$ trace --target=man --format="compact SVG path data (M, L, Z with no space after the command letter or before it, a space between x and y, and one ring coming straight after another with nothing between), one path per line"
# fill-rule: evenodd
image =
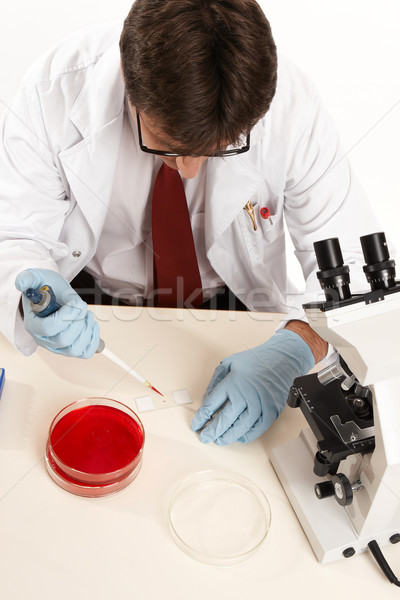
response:
M99 328L86 304L68 283L84 269L108 295L129 303L195 306L222 296L226 289L250 310L288 312L287 323L264 345L226 358L217 368L191 426L204 442L228 443L252 441L267 429L284 408L292 379L306 373L327 354L327 344L306 324L300 304L318 294L313 241L339 235L346 263L362 264L356 237L379 228L340 148L336 131L320 104L313 86L293 64L277 55L269 24L255 0L136 0L123 26L98 26L76 33L52 49L32 67L3 122L0 162L1 197L0 258L3 270L1 331L26 355L40 345L61 354L90 358L99 346ZM285 220L306 280L306 293L295 301L287 299L284 233ZM62 308L45 319L35 316L24 293L29 288L50 284ZM191 232L170 234L185 212L190 216ZM352 287L366 287L361 270ZM187 199L177 207L183 187Z

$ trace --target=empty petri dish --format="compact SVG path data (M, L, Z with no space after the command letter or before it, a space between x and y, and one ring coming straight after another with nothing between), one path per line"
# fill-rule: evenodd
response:
M252 482L242 475L227 471L206 470L196 473L183 480L173 493L169 504L168 517L170 532L177 545L188 555L201 562L213 565L233 565L249 558L261 547L269 531L271 519L270 506L263 492Z
M143 426L138 416L127 406L115 400L95 397L83 399L70 404L61 410L53 420L50 426L46 448L45 462L48 472L54 481L65 490L85 497L99 497L121 490L134 480L141 468L145 436Z

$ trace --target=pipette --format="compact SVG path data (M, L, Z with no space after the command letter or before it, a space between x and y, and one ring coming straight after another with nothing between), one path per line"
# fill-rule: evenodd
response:
M38 290L29 287L24 293L30 301L30 306L33 312L38 316L42 318L47 316L57 311L60 307L50 286L44 285ZM109 349L105 347L105 343L101 338L96 353L100 353L119 366L136 379L154 391L163 396L151 383L113 353Z
M163 394L156 389L151 383L138 373L126 363L123 361L106 347L104 341L100 338L99 346L96 352L101 353L106 357L126 371L130 375L154 391L163 396Z

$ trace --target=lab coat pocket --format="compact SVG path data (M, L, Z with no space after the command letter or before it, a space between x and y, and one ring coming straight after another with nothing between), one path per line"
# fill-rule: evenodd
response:
M238 218L249 261L254 266L258 265L266 260L270 260L274 255L274 248L282 245L275 243L284 236L283 213L283 204L277 200L271 203L266 214L267 206L257 201L251 204L253 210L248 206L241 211Z

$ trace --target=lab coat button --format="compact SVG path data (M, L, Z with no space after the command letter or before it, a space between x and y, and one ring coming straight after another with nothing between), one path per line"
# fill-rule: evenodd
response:
M79 258L81 255L81 251L79 250L75 250L72 252L72 256L75 258Z

